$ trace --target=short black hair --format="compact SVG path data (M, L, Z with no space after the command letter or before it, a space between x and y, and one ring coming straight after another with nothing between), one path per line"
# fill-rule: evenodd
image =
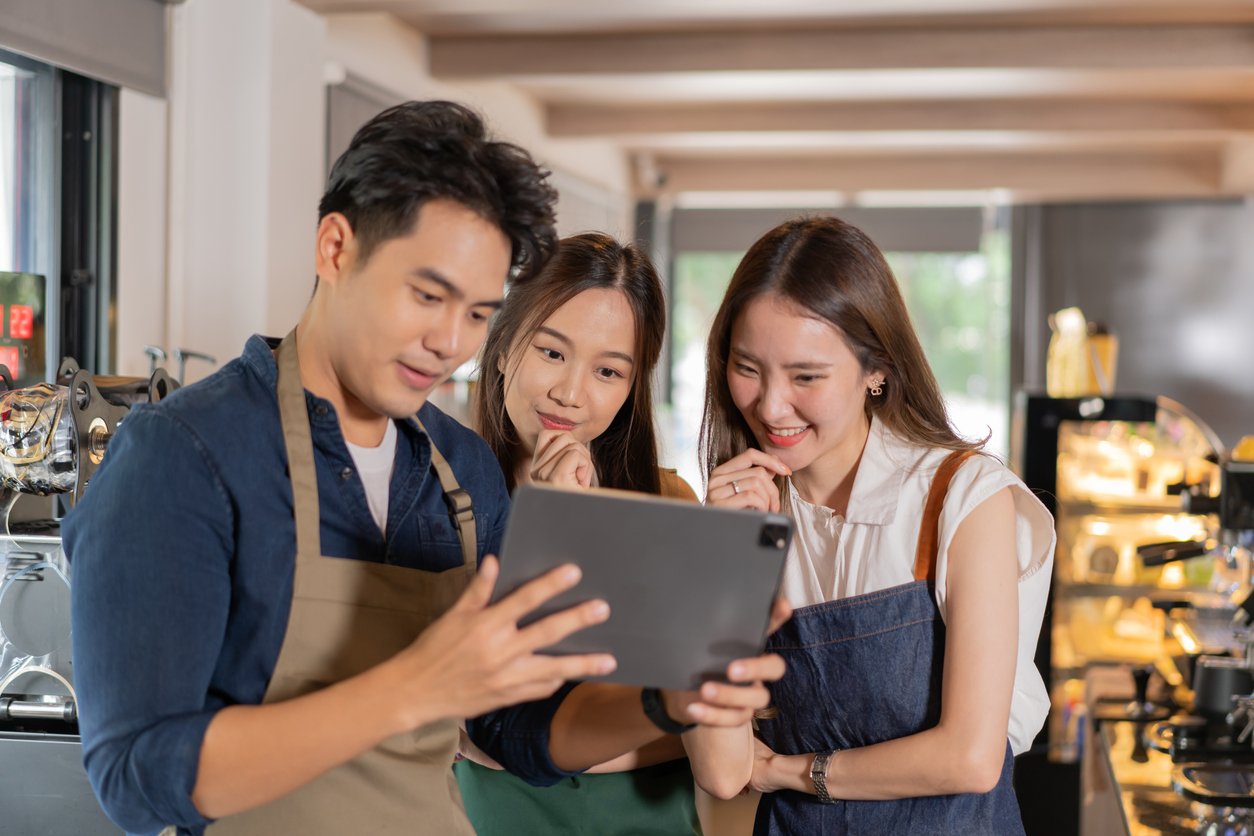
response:
M515 145L489 139L482 118L468 107L448 101L410 101L382 111L356 132L347 150L334 163L319 208L319 221L332 212L344 214L358 239L360 260L363 265L380 243L411 233L422 205L431 200L444 198L458 202L501 229L511 242L513 272L519 277L526 277L545 263L556 246L555 213L556 191L546 182L549 172L542 169L525 150Z

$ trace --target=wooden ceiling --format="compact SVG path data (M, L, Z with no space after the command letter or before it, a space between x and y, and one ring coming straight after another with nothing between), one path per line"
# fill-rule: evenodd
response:
M431 74L445 80L507 81L539 101L553 137L610 139L632 159L640 193L783 191L856 193L995 190L1011 200L1036 200L1227 196L1254 193L1254 0L719 0L641 0L629 3L594 0L300 0L319 13L387 12L427 35Z

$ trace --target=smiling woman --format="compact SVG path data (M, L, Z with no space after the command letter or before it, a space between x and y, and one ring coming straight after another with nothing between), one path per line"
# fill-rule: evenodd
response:
M691 488L672 471L658 468L651 395L651 375L660 353L665 317L662 289L654 268L640 252L603 234L589 233L561 240L556 254L536 276L513 288L485 343L477 400L477 425L500 461L510 487L532 481L579 487L597 485L696 500ZM468 815L481 836L590 832L611 836L645 832L673 835L700 833L692 777L679 737L673 733L549 788L536 788L496 768L471 747L456 769ZM577 687L564 704L593 712L597 697L581 697ZM632 700L643 707L644 695Z
M1011 783L1013 755L1025 750L1045 719L1049 700L1032 660L1048 590L1053 534L1051 516L1017 477L954 430L891 269L870 237L835 217L811 217L785 222L758 239L738 266L711 328L702 452L708 471L706 505L788 512L797 527L780 588L794 608L794 617L767 641L788 662L785 677L770 687L775 715L736 735L700 729L685 737L698 779L704 787L738 788L747 782L762 793L755 834L922 832L1013 835L1024 833Z
M536 451L547 452L555 435L567 434L590 452L598 482L611 487L655 493L660 492L650 376L660 354L666 318L660 282L650 262L634 248L601 233L588 233L561 240L558 251L537 276L512 287L508 303L497 317L485 344L476 405L476 424L501 463L510 489L528 477Z
M553 447L555 435L564 433L583 445L590 443L606 432L634 385L634 317L626 296L617 289L587 289L556 310L529 340L518 339L509 357L500 360L505 366L505 408L523 446L534 453L544 447L545 453ZM526 481L530 472L529 462L521 462L515 481ZM595 477L595 470L589 467L587 477Z

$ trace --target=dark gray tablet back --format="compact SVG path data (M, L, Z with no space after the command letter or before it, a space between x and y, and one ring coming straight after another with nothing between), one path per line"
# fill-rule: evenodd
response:
M597 681L680 689L694 688L707 679L723 679L730 661L760 654L793 529L785 515L708 508L692 503L627 492L603 490L572 491L528 485L516 489L501 553L502 573L493 599L498 599L551 568L569 561L580 566L584 577L576 588L552 600L527 621L597 597L610 602L611 619L567 638L547 651L562 654L609 651L618 659L617 671Z

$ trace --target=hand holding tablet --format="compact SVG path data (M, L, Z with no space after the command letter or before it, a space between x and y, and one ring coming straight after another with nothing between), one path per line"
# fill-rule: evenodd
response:
M568 637L545 651L556 654L612 653L619 663L616 671L597 680L680 690L696 689L707 680L724 681L731 661L761 655L792 531L790 519L777 514L711 508L641 494L606 490L571 491L527 484L516 491L501 553L501 573L493 598L499 600L521 584L564 562L581 567L583 582L529 615L526 623L595 597L607 600L612 611L609 620Z

